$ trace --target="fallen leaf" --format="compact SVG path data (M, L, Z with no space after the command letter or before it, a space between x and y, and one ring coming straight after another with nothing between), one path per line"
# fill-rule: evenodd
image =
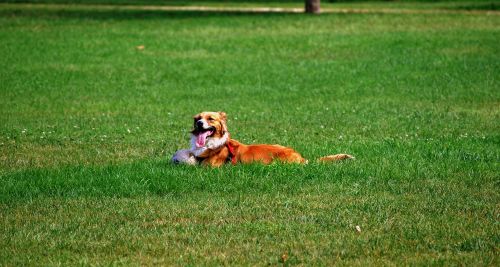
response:
M282 263L285 263L287 261L288 257L288 252L286 251L282 254L281 259Z

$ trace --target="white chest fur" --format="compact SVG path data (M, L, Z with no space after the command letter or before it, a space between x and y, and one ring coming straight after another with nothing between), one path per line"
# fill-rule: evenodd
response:
M227 132L220 138L210 137L208 137L204 147L197 147L196 144L196 136L192 135L191 138L191 153L195 155L197 157L201 155L208 150L214 150L221 147L222 146L228 141L229 135Z

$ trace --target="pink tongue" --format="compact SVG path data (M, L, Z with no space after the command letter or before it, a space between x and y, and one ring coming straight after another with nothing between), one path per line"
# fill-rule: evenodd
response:
M197 147L204 147L205 145L207 136L211 135L214 132L210 131L207 131L199 134L198 135L196 139L196 143Z

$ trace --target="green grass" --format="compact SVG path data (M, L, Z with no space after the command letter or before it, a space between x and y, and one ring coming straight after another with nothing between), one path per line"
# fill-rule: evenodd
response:
M499 265L500 69L500 17L476 14L365 14L308 16L300 14L251 14L84 9L73 7L53 9L0 4L0 214L0 265L277 265L285 252L288 265ZM172 152L187 147L192 115L203 110L226 110L232 137L247 143L278 143L294 147L309 159L340 152L354 154L358 160L339 164L225 166L218 169L170 165L168 161Z

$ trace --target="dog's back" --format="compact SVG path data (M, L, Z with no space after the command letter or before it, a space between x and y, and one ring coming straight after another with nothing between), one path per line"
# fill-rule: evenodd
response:
M251 145L245 145L233 139L228 142L234 147L234 151L236 158L238 162L247 163L258 162L268 164L276 160L283 162L292 163L306 163L307 161L297 152L293 148L286 147L279 145L257 144Z

